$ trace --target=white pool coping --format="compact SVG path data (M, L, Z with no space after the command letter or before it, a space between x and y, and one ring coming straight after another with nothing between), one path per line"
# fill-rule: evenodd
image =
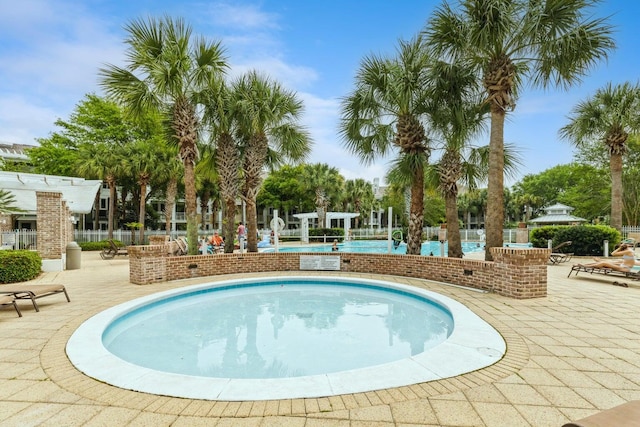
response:
M370 367L327 374L278 379L237 379L202 377L163 372L135 365L120 359L105 348L102 341L102 333L114 320L123 314L165 298L207 288L259 282L256 278L205 283L157 293L118 305L97 314L86 321L75 331L67 343L66 352L73 365L79 370L90 377L121 388L153 394L196 399L234 401L309 398L362 392L403 386L452 377L487 367L499 361L506 353L506 343L500 334L490 325L461 303L438 293L406 285L384 281L358 278L331 277L331 281L366 284L385 287L423 296L440 304L451 312L454 320L454 330L447 340L423 353L393 362ZM293 276L271 277L267 280L291 280ZM303 279L326 280L326 276L304 276Z

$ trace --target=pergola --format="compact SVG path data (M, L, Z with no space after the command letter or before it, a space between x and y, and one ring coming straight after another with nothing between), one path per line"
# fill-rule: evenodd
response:
M326 226L327 228L331 228L332 220L344 220L345 241L348 239L350 227L350 221L352 218L359 217L360 213L334 212L327 212L325 216ZM309 243L309 226L308 219L318 219L317 212L309 212L311 213L294 214L293 217L300 219L301 225L301 241L305 243Z

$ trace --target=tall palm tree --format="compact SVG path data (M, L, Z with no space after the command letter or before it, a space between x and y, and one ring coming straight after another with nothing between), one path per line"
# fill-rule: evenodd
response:
M597 140L601 141L608 149L610 160L611 184L611 226L619 230L622 226L623 196L622 174L623 170L623 156L627 150L627 142L630 134L640 134L640 85L634 85L627 82L614 86L610 83L600 89L590 98L577 104L571 111L568 124L560 129L560 137L578 146Z
M303 178L306 187L314 193L314 202L318 218L318 228L326 228L326 214L333 201L337 201L338 195L343 191L343 179L337 168L332 167L327 164L321 163L306 166L304 171Z
M139 236L138 240L140 244L144 244L144 238L147 194L147 190L158 165L158 160L161 146L152 142L144 140L128 145L125 149L126 160L125 167L130 175L134 176L139 186L139 194L138 223L141 224L139 231Z
M117 144L99 143L95 144L91 143L84 143L79 145L76 170L82 175L88 177L95 177L102 180L107 183L109 191L108 222L108 238L112 240L113 234L117 195L116 187L118 179L122 177L123 173L123 166L126 158L121 145Z
M362 179L357 179L353 180L347 180L345 184L345 200L347 204L347 209L362 215L364 211L371 206L374 198L372 184ZM355 217L355 228L359 228L360 217Z
M438 61L432 66L429 102L429 107L433 131L444 141L444 152L438 163L432 170L436 176L437 186L445 201L445 218L447 226L448 256L459 258L463 256L457 207L458 185L463 184L468 188L475 188L479 180L486 178L486 160L480 155L481 151L470 145L472 138L483 130L483 121L488 109L482 105L479 88L472 69L461 64L452 64Z
M424 185L424 174L431 150L424 126L424 119L428 82L428 69L430 61L421 46L421 39L417 37L410 41L400 41L397 56L390 59L374 56L366 57L362 62L356 76L356 88L352 93L342 100L340 132L348 149L359 157L364 164L370 163L377 157L384 157L396 148L399 152L395 167L408 175L411 185L411 202L407 248L407 254L420 254L422 240Z
M600 59L604 59L614 47L612 28L605 18L591 18L589 12L600 0L553 1L504 0L459 0L459 10L454 10L446 1L436 10L425 28L426 45L435 56L455 62L469 60L475 67L485 89L485 102L489 104L491 114L490 137L490 167L488 181L487 234L485 259L492 260L490 248L503 245L504 202L504 126L506 114L515 109L518 92L526 79L535 87L559 86L565 88L577 83Z
M154 176L154 186L164 189L164 199L165 231L168 236L170 234L174 208L179 189L179 183L183 177L184 167L178 156L178 148L174 145L162 144L160 153L158 155L158 160Z
M129 36L124 42L128 45L125 69L111 64L100 70L101 84L107 94L121 103L137 118L146 111L160 111L164 113L171 130L171 138L178 144L180 157L184 167L185 200L187 223L187 236L190 242L189 254L197 254L197 211L194 167L198 158L197 143L200 126L198 111L198 99L222 78L227 65L220 43L193 36L191 27L181 19L173 19L167 16L161 19L133 20L124 27Z
M239 131L244 142L242 197L246 203L247 225L247 251L257 253L257 219L256 198L263 179L263 171L269 161L271 168L285 159L295 162L304 161L310 150L311 140L309 134L298 122L303 110L303 104L294 93L285 89L279 84L255 72L251 71L236 81L232 86L233 97L238 109Z

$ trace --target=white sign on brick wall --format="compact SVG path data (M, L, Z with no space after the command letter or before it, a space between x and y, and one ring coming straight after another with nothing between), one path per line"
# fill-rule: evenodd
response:
M300 270L329 270L340 271L340 256L324 256L304 255L300 255Z

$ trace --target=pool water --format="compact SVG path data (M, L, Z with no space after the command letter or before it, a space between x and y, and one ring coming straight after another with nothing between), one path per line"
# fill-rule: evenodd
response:
M67 356L76 369L99 381L126 389L159 395L198 399L233 401L287 399L341 395L404 386L451 377L480 369L497 362L506 352L505 342L494 328L462 304L441 294L401 283L335 275L327 276L294 275L282 276L265 274L260 277L222 280L163 291L123 303L103 311L86 320L71 336L66 347ZM244 293L249 288L258 289L256 293Z
M389 253L387 240L358 240L356 241L346 241L342 243L338 243L338 252L355 253L376 253L385 254ZM332 252L332 244L323 244L321 245L297 246L284 246L279 248L279 252ZM438 241L428 241L421 244L421 255L426 256L441 256L442 250L442 244ZM476 242L462 242L462 251L466 254L484 251L484 246ZM407 243L401 242L397 247L391 246L391 254L406 254ZM530 244L517 244L511 243L506 245L511 247L524 248L532 247ZM444 254L448 253L448 243L444 242ZM263 250L265 252L272 252L276 249L271 248Z
M140 308L116 320L103 334L104 347L123 360L152 369L181 374L225 378L286 378L331 373L378 365L410 357L423 352L442 342L450 335L453 325L451 314L440 305L416 296L373 286L343 284L327 281L299 279L291 280L266 281L257 285L238 286L191 293Z

